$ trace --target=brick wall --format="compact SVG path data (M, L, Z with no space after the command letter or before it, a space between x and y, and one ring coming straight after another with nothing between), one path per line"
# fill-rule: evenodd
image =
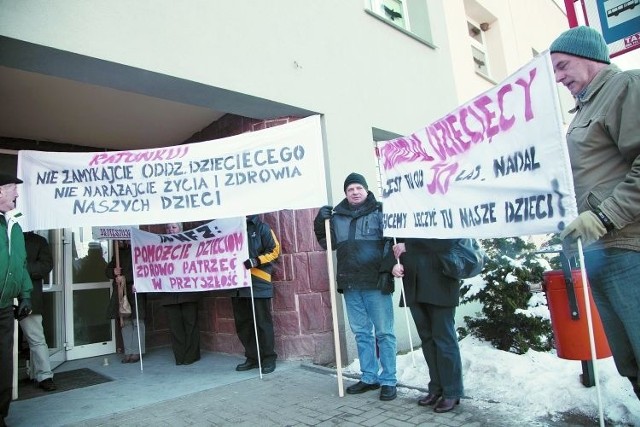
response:
M335 360L334 352L330 298L327 272L326 253L317 243L313 231L313 222L317 209L285 210L261 215L262 219L272 227L281 244L281 254L275 265L273 277L275 292L272 301L272 310L275 327L276 351L280 359L303 359L323 364ZM206 292L199 311L201 337L202 350L244 355L244 350L236 335L229 291ZM284 124L297 119L288 117L269 120L258 120L230 115L226 115L191 137L187 142L197 142L216 139ZM147 343L149 347L169 345L168 323L158 296L151 296L148 303L147 330ZM185 223L185 229L196 227L198 223ZM148 227L150 232L163 232L163 230Z

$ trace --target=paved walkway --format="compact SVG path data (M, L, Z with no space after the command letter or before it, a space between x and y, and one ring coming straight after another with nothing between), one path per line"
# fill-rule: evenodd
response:
M529 420L525 422L514 421L514 417L521 409L503 412L496 409L498 405L466 399L454 411L444 414L435 414L432 409L418 406L415 401L422 391L401 388L397 399L390 402L383 402L378 399L378 390L356 395L338 396L337 379L333 371L302 365L257 378L253 378L209 390L197 392L180 398L78 423L72 426L297 426L466 426L470 427L490 426L495 427L520 425L535 426L578 426L590 424L578 424ZM345 387L356 382L346 378Z
M564 420L533 420L527 417L526 408L509 407L499 403L500 396L496 396L496 402L481 401L468 397L452 412L437 415L432 409L418 406L416 401L426 391L399 386L397 399L389 402L379 401L377 390L362 394L338 396L338 382L334 370L294 361L279 362L276 371L260 378L257 370L235 373L234 366L244 360L236 356L204 352L201 361L188 366L174 366L170 349L156 349L147 354L144 370L135 365L119 363L119 355L109 355L110 363L105 365L102 357L66 362L53 372L87 367L112 378L110 382L12 403L7 423L10 427L65 426L349 426L464 426L475 427L538 426L563 427L598 426L597 420L564 417ZM344 388L353 384L357 379L344 377Z

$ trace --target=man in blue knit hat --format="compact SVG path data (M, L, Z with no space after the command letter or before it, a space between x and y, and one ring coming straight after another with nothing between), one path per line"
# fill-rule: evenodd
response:
M577 239L581 239L585 252L585 264L594 299L602 321L618 372L629 379L636 394L640 399L640 309L640 202L640 70L622 71L615 65L611 64L607 45L600 33L586 26L578 26L562 33L550 46L551 58L557 82L563 84L574 96L577 104L572 111L575 115L567 130L567 141L572 169L579 216L560 233L566 252L575 255Z

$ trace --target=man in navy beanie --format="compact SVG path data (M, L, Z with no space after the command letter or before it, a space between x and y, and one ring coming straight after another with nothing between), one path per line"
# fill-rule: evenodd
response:
M607 45L601 34L589 27L579 26L564 32L550 46L551 58L557 83L563 84L575 98L576 106L572 111L575 115L567 130L567 142L573 174L579 216L565 227L560 235L566 252L572 255L576 253L577 239L581 240L584 247L585 266L595 302L602 321L618 372L629 379L636 394L640 399L640 312L638 308L640 304L640 70L622 71L615 65L611 64Z
M391 271L395 262L392 249L392 240L383 236L382 207L369 190L365 177L355 172L348 175L344 182L344 190L346 197L334 208L326 205L320 209L314 221L314 231L317 239L322 247L327 248L327 239L324 222L330 219L331 243L337 254L337 291L343 294L350 327L355 337L362 374L359 382L347 388L347 394L358 394L381 388L379 399L385 401L396 399L396 338L394 332L394 320L392 296L393 288L393 279Z

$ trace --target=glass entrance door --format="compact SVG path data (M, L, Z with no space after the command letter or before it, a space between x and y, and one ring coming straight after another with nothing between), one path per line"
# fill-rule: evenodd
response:
M111 295L111 284L105 273L107 262L110 257L110 246L108 240L96 240L92 238L91 227L64 229L65 302L66 347L68 360L98 356L115 352L115 338L114 321L107 316L107 310Z

